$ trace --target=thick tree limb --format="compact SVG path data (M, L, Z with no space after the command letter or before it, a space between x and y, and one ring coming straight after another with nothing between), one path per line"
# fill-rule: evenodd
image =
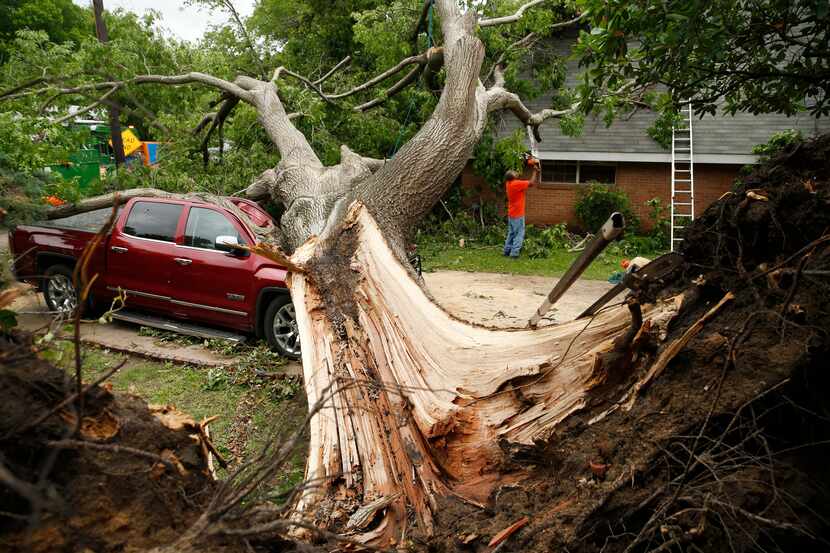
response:
M497 70L496 75L496 85L487 91L487 113L500 110L509 110L527 127L531 129L537 142L541 142L540 127L546 120L565 116L575 112L579 107L579 103L574 103L571 107L561 110L545 109L535 113L531 112L522 101L517 94L510 92L503 87L503 79Z
M218 130L219 134L219 138L220 160L224 151L223 128L224 124L229 115L238 104L240 99L231 95L224 93L217 102L221 102L220 108L217 112L211 113L206 115L193 131L194 135L202 131L209 122L210 125L199 148L202 152L204 166L207 167L209 163L209 141L214 131Z
M31 90L27 90L7 95L0 96L0 100L10 100L25 96L53 93L62 95L71 94L94 90L100 90L132 84L146 84L150 83L170 85L177 85L199 83L214 87L234 95L247 102L251 102L251 95L249 91L239 85L211 75L197 72L190 72L185 74L169 76L161 75L140 75L128 80L116 81L106 81L70 87L49 86Z
M142 196L160 198L173 198L178 196L176 194L157 189L149 188L136 188L103 195L81 200L75 203L68 203L58 206L49 208L46 213L47 220L53 220L71 216L77 214L110 207L115 203L117 197L119 202L122 204L133 198Z

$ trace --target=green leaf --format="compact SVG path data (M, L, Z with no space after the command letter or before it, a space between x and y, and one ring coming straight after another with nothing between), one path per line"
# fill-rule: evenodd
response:
M16 327L18 323L16 313L13 311L5 309L0 310L0 328L3 332L7 332Z

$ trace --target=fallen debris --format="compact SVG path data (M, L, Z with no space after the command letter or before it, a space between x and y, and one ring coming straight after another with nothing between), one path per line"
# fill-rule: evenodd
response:
M83 544L93 544L89 550L98 553L138 551L173 542L180 533L198 518L215 484L207 470L207 460L197 442L192 438L183 414L158 418L138 397L113 393L99 380L84 387L85 410L77 435L72 434L78 423L74 411L74 382L68 387L63 371L36 357L28 334L0 334L0 355L5 359L0 367L0 480L0 548L5 553L48 553L60 551L84 551ZM12 480L21 484L16 491L5 483ZM246 551L241 543L239 553Z
M494 536L488 544L488 547L494 548L498 546L516 532L525 526L530 522L529 518L525 516L520 519Z

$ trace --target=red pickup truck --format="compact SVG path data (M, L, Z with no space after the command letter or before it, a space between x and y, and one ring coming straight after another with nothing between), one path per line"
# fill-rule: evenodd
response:
M244 339L239 333L265 338L271 348L288 357L299 358L300 348L294 310L285 282L286 270L265 257L232 246L255 244L254 234L231 211L215 205L198 201L137 197L122 206L110 235L96 248L89 266L89 275L98 273L90 294L91 307L105 310L122 290L126 297L126 309L114 313L114 318L199 336ZM13 268L18 279L37 285L44 295L48 308L58 312L71 312L76 308L77 298L72 278L74 266L87 244L109 218L112 209L107 208L42 223L18 226L9 231L9 242L15 261ZM274 223L269 215L254 203L244 199L230 198L232 202L255 224L263 227Z

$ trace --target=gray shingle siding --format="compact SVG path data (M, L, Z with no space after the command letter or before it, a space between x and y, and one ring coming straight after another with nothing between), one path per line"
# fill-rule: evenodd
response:
M647 135L647 130L656 119L656 114L649 110L640 110L629 118L618 118L608 128L601 119L592 117L586 118L582 134L576 138L563 135L556 121L547 121L541 128L542 142L537 145L541 159L605 159L609 161L669 161L670 150L665 149ZM791 117L775 114L755 115L740 113L733 116L721 115L693 119L694 150L696 161L715 163L740 163L752 161L752 147L767 141L773 133L790 129L798 129L806 136L830 132L830 118L816 119L806 114ZM497 127L500 134L505 136L521 128L520 122L508 112L501 115ZM533 112L549 107L551 103L550 94L526 102L529 108ZM579 69L572 60L568 65L568 84L572 85L578 82ZM563 39L556 44L556 50L566 56L569 51L571 39Z

